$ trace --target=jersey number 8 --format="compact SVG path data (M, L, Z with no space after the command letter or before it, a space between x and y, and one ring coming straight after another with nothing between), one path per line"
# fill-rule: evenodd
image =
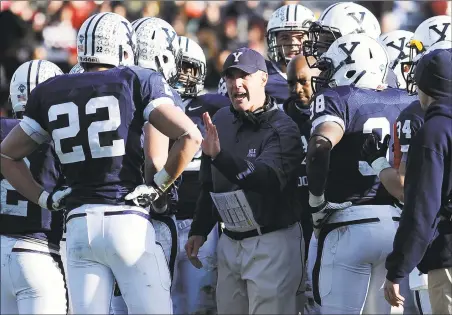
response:
M125 155L125 144L123 139L112 140L112 146L101 146L99 134L103 132L116 131L121 123L121 119L119 103L118 99L113 96L101 96L89 100L85 107L86 116L96 114L96 111L101 108L107 108L109 119L100 121L91 122L87 130L88 138L88 142L92 158L99 158L119 156ZM62 164L68 164L83 161L86 159L83 147L79 145L72 147L72 152L62 153L61 140L72 138L76 137L80 130L80 120L78 110L78 106L72 102L68 102L51 106L48 112L49 122L56 121L59 115L68 115L69 126L53 130L52 135L55 145L55 150Z

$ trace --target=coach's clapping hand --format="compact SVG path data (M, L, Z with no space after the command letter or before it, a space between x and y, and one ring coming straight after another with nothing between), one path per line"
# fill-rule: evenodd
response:
M199 250L206 240L207 239L203 236L197 235L194 235L190 236L185 245L185 249L187 256L190 261L192 265L198 269L201 269L203 266L202 262L199 260L198 255Z
M220 143L216 127L212 122L209 113L205 112L203 115L203 121L206 128L206 135L204 139L201 146L204 154L211 157L213 159L221 152Z

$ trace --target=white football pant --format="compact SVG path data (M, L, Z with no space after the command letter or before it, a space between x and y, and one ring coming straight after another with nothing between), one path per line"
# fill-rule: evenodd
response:
M1 249L1 287L0 314L67 314L67 306L66 291L61 261L58 251L50 248L42 243L9 237L0 235Z
M306 289L305 293L307 300L304 309L304 314L315 315L320 313L320 306L315 302L313 293L312 278L313 270L317 255L318 245L317 239L313 232L309 245L308 254L306 266Z
M68 278L67 271L67 264L66 245L66 232L63 232L62 238L60 242L60 255L63 267L64 274L66 279ZM68 314L72 314L72 308L70 298L69 288L67 285L68 297Z
M172 308L170 293L171 279L162 248L156 244L155 231L148 219L148 212L141 207L129 206L95 205L85 205L71 211L68 215L66 240L69 290L74 314L108 314L114 286L114 279L116 279L130 314L172 314Z
M170 270L171 278L173 278L174 268L178 247L177 240L178 242L176 223L176 219L174 215L169 216L165 215L153 215L151 221L155 231L156 239L156 243L163 249L166 261ZM128 314L127 306L117 285L115 282L114 294L111 303L110 314L119 315Z
M388 254L392 251L394 238L398 225L398 220L400 216L400 210L388 205L366 205L364 206L354 206L343 210L339 210L330 217L328 224L323 227L319 236L318 244L320 255L316 260L312 276L314 295L317 303L321 305L321 314L390 314L391 307L384 298L383 286L386 276L385 262Z
M200 249L197 256L204 266L199 270L191 264L186 255L184 247L188 239L188 235L192 221L191 219L177 220L177 224L179 239L179 250L176 261L174 279L172 287L172 295L174 314L216 314L216 306L215 295L217 279L217 261L216 252L219 235L218 224L214 227L208 236L206 241Z
M302 285L304 258L303 252L305 249L303 241L301 224L297 223L287 228L238 241L230 238L223 233L220 238L217 249L218 265L218 276L216 293L218 314L298 314L297 293L301 295L300 290Z

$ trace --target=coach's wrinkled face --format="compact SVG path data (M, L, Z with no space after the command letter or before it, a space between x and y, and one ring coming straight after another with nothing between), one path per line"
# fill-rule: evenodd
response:
M265 86L268 80L268 74L259 70L254 73L248 73L242 70L235 68L230 68L225 72L224 77L226 83L228 94L234 108L238 111L252 111L261 106L260 101L265 93Z

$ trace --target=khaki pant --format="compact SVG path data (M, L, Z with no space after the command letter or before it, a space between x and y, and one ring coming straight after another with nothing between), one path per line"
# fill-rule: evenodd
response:
M218 314L296 314L304 308L298 302L302 282L304 245L302 238L301 225L297 223L290 227L259 236L247 238L240 241L232 240L223 233L220 238L217 249L218 257L218 276L216 293Z
M452 315L452 268L448 268L444 269L439 269L433 270L428 272L428 287L431 305L433 314L448 314Z

